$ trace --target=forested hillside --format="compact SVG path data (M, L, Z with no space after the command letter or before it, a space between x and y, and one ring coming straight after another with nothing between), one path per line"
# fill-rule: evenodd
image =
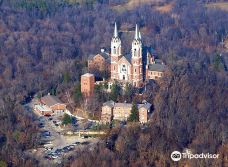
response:
M143 4L130 10L119 12L113 7L124 2L116 0L81 1L79 2L58 0L0 0L0 151L0 163L6 163L10 166L35 166L39 164L27 157L23 157L23 151L34 146L37 130L31 115L24 112L22 105L30 95L46 93L54 89L57 95L73 87L79 80L81 73L86 71L85 62L90 54L96 54L102 48L109 49L115 20L120 28L123 48L130 48L133 35L132 28L135 24L139 24L145 46L150 46L156 50L159 56L168 66L165 77L155 85L151 85L147 90L153 94L144 95L146 99L154 105L154 114L152 120L146 129L142 130L136 124L123 129L114 129L108 138L113 144L111 148L102 143L97 145L93 151L80 152L70 161L65 162L65 166L174 166L169 154L174 150L181 150L188 147L196 152L204 152L219 153L222 158L215 161L195 160L183 162L179 166L186 164L190 166L224 166L224 160L227 156L227 138L228 80L227 76L228 52L224 47L222 41L228 38L228 12L217 9L204 7L207 1L185 0L174 0L171 11L164 13L158 11L154 5Z

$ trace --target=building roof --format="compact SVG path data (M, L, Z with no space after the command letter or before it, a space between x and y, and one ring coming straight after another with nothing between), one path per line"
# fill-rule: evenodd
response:
M132 104L130 103L115 103L115 102L111 100L109 101L108 101L104 103L103 102L103 106L107 106L112 108L113 107L129 108L132 108ZM150 109L152 105L149 103L145 101L144 100L144 104L137 104L137 107L140 108L145 107L143 108Z
M104 52L101 52L95 55L90 55L88 58L88 60L90 60L94 58L94 57L98 55L102 56L105 60L106 61L111 63L111 58L108 53Z
M150 64L148 68L149 71L153 71L164 72L165 71L165 67L167 67L163 64Z
M131 65L131 62L132 56L130 52L129 54L127 54L124 56Z
M93 77L94 75L95 74L87 73L85 74L83 74L82 77Z
M130 103L115 103L115 107L120 107L131 108L132 106L132 104Z
M147 102L143 104L138 104L138 108L142 108L142 107L147 109L147 110L151 108L152 105L149 103Z
M163 63L161 59L155 59L155 64L163 64Z
M111 63L111 57L110 57L104 60L108 63Z
M43 105L35 105L35 108L39 110L40 111L48 112L52 111L50 108Z
M114 101L110 100L111 101L108 101L104 103L103 102L103 106L115 107L113 106L115 105Z
M88 60L94 59L92 58L96 56L97 55L91 54L90 56L89 54Z
M44 103L46 105L50 107L57 104L63 104L63 103L58 97L50 95L47 95L41 98L42 103Z

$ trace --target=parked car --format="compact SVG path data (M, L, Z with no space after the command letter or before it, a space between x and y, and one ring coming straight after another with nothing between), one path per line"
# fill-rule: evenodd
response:
M57 149L54 153L57 155L61 155L62 151L62 149Z
M41 133L41 136L46 137L50 137L51 135L52 134L48 131L45 131Z
M82 142L81 145L88 145L89 143L87 140L86 142Z
M58 158L58 155L52 155L51 157L54 159Z
M67 146L72 149L76 146L72 145L74 144Z
M40 128L44 128L44 123L39 123L38 127Z
M45 147L45 150L50 151L54 148L52 147Z
M79 145L80 143L81 142L76 142L73 144Z
M64 154L65 153L69 151L67 147L64 147L63 150Z
M50 157L47 155L44 156L45 159L49 159Z

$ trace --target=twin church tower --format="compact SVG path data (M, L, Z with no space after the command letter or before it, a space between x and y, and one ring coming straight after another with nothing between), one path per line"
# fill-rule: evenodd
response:
M133 86L137 87L141 87L143 84L143 76L144 76L143 72L142 51L142 46L141 35L138 29L138 28L137 24L135 30L135 35L134 39L132 43L131 53L126 55L122 54L121 44L121 40L118 35L118 32L116 23L115 22L114 34L111 41L111 79L123 82L128 82L132 84Z

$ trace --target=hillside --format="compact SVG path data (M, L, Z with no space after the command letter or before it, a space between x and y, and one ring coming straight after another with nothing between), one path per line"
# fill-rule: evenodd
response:
M123 12L128 10L132 10L136 8L138 8L145 5L146 6L153 7L151 6L156 7L160 7L164 5L166 5L165 0L130 0L126 2L118 5L113 5L113 7L112 8L117 11L119 12Z
M212 3L206 4L206 7L210 8L219 9L226 11L228 11L228 2L215 2L217 3Z
M145 99L153 105L153 115L150 122L144 126L137 123L133 123L126 126L121 125L109 130L108 134L101 139L98 144L90 146L85 150L79 150L63 160L58 166L80 166L84 167L101 166L116 166L120 167L133 166L153 166L157 167L164 166L196 166L221 167L226 166L227 160L227 124L228 94L227 89L228 81L227 72L228 60L227 62L228 52L223 43L223 39L228 39L228 12L211 8L205 8L205 3L189 0L177 0L173 3L144 0L140 1L106 1L100 0L83 3L66 2L57 0L27 1L8 0L0 2L0 121L0 166L22 167L42 166L41 160L23 154L27 149L37 148L39 127L35 116L24 109L23 105L29 102L34 95L39 97L51 92L62 99L72 98L72 108L83 105L77 93L81 75L87 72L87 61L89 56L97 54L103 48L110 53L110 45L113 34L114 25L116 21L120 31L120 37L122 41L123 54L130 53L134 36L133 32L136 22L142 34L143 47L152 48L168 67L162 79L148 84L146 92L142 95L133 97L130 93L123 96L117 93L116 98L121 102ZM171 161L170 154L175 150L183 151L187 148L196 153L205 153L220 154L219 159L185 159L178 162ZM89 109L91 114L97 113L96 107L101 105L107 98L106 94L97 90L93 103ZM63 101L68 104L67 100Z

